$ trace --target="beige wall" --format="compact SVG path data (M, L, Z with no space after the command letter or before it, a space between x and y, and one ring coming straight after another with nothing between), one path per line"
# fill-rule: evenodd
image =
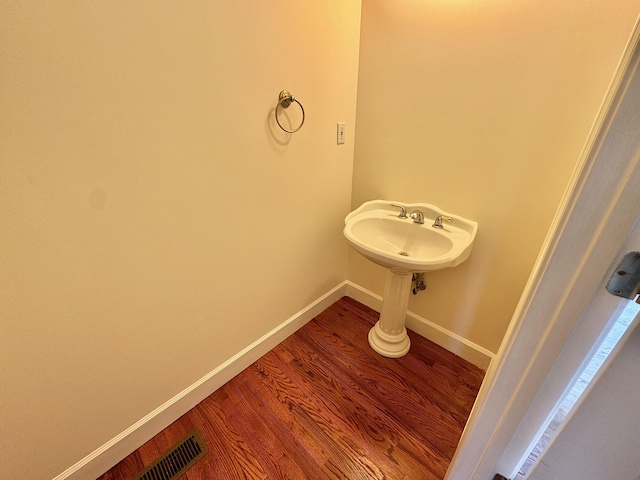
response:
M0 25L0 478L51 479L345 279L348 248L341 233L343 219L350 207L359 36L360 2L224 1L207 2L4 2ZM279 90L289 88L303 103L308 117L302 130L291 137L276 128L272 115ZM347 145L336 146L337 121L347 122ZM298 121L295 105L288 113L292 122Z
M601 1L501 0L447 1L363 0L352 208L375 198L409 202L427 202L479 222L479 232L473 254L466 263L454 269L428 274L428 289L410 301L409 309L495 353L506 329L601 102L640 9L640 0ZM349 257L349 280L382 295L385 272L352 251Z

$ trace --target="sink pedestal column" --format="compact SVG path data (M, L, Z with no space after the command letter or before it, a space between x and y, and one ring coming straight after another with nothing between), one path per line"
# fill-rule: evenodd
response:
M407 310L410 290L412 281L412 273L398 273L388 270L386 280L380 319L370 331L368 337L370 346L378 353L386 357L393 358L403 357L409 350L410 342L405 326L405 318Z

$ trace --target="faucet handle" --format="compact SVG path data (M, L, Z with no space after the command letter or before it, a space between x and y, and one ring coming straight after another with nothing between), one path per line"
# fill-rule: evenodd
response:
M442 222L446 221L450 223L452 222L452 218L448 216L442 215L438 215L440 216L437 216L433 225L431 225L435 228L439 228L440 229L444 228Z
M406 214L406 209L403 205L397 204L390 204L390 206L395 207L397 207L401 209L400 214L397 216L400 218L405 219L403 218L408 218Z

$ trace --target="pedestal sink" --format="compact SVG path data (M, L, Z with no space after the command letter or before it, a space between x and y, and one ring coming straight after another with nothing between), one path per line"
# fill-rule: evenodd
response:
M397 358L406 354L411 346L405 327L405 320L413 274L454 267L465 261L470 255L477 231L477 223L453 214L448 213L432 205L420 203L412 204L381 200L373 200L365 203L345 217L344 234L350 245L363 256L377 264L387 268L387 273L380 319L369 333L369 343L375 351L386 357Z

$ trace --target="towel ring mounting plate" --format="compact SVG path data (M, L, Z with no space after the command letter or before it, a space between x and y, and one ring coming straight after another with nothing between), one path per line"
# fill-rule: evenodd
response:
M280 92L278 102L276 106L275 113L275 119L279 127L284 131L288 133L294 133L300 130L304 123L305 119L305 114L304 109L302 105L289 91L285 89ZM281 106L283 108L287 108L294 102L298 104L301 110L302 114L302 119L300 124L297 128L293 129L288 129L282 126L278 118L278 110Z

